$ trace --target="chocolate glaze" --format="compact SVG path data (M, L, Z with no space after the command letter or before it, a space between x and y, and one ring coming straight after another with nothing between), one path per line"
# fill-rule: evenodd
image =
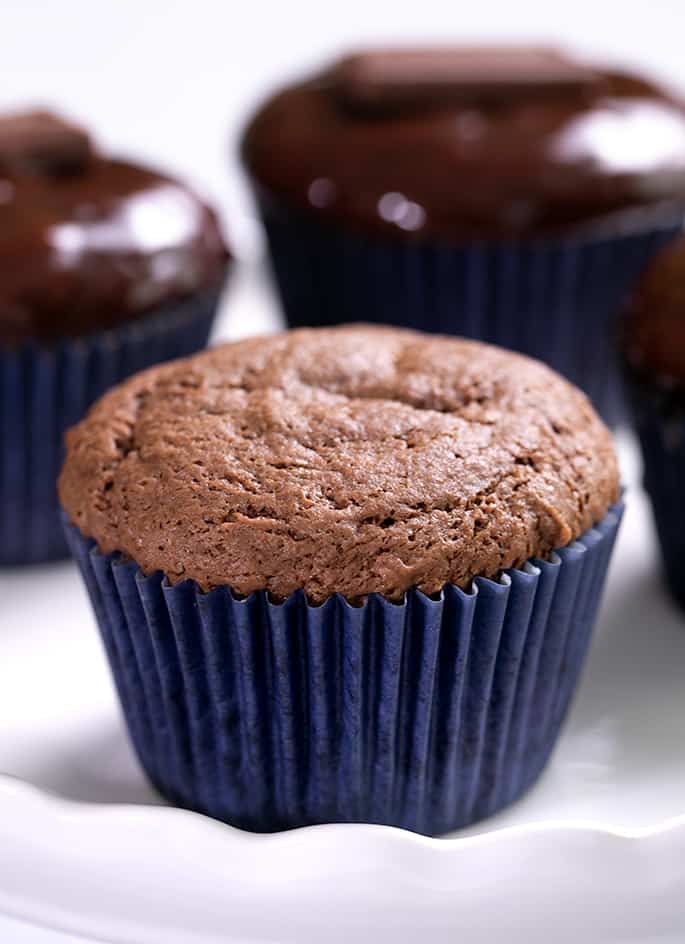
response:
M628 303L624 323L624 348L627 361L636 381L654 381L666 388L678 388L680 396L685 390L685 237L681 237L659 253L646 269Z
M552 51L537 51L526 72L523 54L512 68L505 67L510 52L485 49L470 57L475 69L469 81L467 60L431 72L424 57L422 80L415 62L412 82L401 75L402 59L386 74L377 61L357 57L284 90L265 103L248 126L243 141L243 159L260 192L280 203L373 233L392 234L406 238L435 237L448 240L542 234L579 226L624 210L676 199L685 201L685 107L668 92L636 76L582 67Z
M41 112L0 118L0 343L14 343L29 339L49 341L118 325L169 301L179 300L196 292L216 287L224 277L228 257L214 212L186 188L170 178L139 166L93 153L86 132Z

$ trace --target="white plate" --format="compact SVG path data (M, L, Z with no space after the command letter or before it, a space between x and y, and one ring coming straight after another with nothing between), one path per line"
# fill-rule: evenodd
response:
M552 762L538 785L516 806L452 839L429 840L388 828L336 825L265 837L240 832L196 815L166 808L147 785L128 745L87 601L75 568L68 563L0 574L0 770L11 777L0 777L0 913L103 940L136 944L202 944L253 941L306 942L337 941L450 942L569 942L679 942L685 937L685 620L662 589L647 499L633 487L600 619L579 694ZM273 324L263 283L246 277L238 288L227 333L236 334ZM634 486L639 472L634 443L624 435L619 442L625 480Z

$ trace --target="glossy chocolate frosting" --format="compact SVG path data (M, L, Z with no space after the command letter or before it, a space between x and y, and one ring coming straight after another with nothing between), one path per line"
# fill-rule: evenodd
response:
M264 104L247 128L243 142L244 161L262 196L368 232L448 239L505 237L552 232L586 224L620 211L685 198L685 107L666 91L638 77L582 65L549 48L459 48L377 51L351 56L313 78L286 88Z
M628 303L624 325L624 339L625 353L629 364L640 376L685 388L685 237L681 237L657 255L644 272Z
M29 339L48 341L117 325L162 305L220 285L226 270L227 253L214 212L185 187L165 176L139 166L98 154L84 131L43 111L0 117L0 343L12 344Z

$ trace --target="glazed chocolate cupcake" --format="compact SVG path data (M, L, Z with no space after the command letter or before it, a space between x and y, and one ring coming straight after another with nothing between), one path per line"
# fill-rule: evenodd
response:
M55 484L61 463L63 432L80 418L90 404L110 386L143 367L201 349L205 345L226 274L227 254L214 213L181 184L156 172L96 152L87 132L42 111L0 117L0 564L27 563L66 555L67 551L59 518Z
M626 315L624 341L628 380L637 431L640 439L644 464L644 485L650 496L668 584L676 599L685 607L685 495L683 491L685 480L685 239L681 239L661 252L646 269L629 303Z
M621 413L620 376L615 366L613 318L627 288L654 250L680 228L685 197L685 112L679 99L639 77L583 64L546 48L459 48L371 51L345 58L329 70L280 92L262 107L246 129L242 150L266 227L280 293L290 325L335 323L363 319L477 337L541 358L586 390L606 419L614 423Z
M354 327L300 331L235 343L140 374L104 397L71 433L59 488L70 541L90 592L134 745L152 782L172 801L249 829L268 831L321 822L357 821L392 824L435 835L489 815L519 796L536 779L549 757L582 665L620 515L618 476L610 435L581 393L540 363L482 344L394 329Z

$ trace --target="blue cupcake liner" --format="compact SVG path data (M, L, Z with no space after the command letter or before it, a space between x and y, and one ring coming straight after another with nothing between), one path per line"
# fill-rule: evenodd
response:
M643 485L650 498L668 586L676 600L685 609L685 400L679 391L635 373L627 376L635 426L640 442L643 460Z
M203 594L190 580L172 587L160 572L146 577L134 562L102 553L65 520L66 534L89 591L133 743L150 781L172 802L253 831L271 831L325 822L367 822L398 826L426 834L440 834L490 815L519 797L537 778L549 758L583 664L622 510L618 503L593 530L544 561L530 561L521 569L505 571L499 581L477 578L469 592L448 585L435 599L413 590L397 605L374 593L356 608L337 595L313 607L299 591L280 604L271 602L263 591L238 600L227 587Z
M65 431L82 417L90 405L110 387L139 370L159 362L194 353L206 345L220 295L215 290L157 311L120 328L62 341L49 348L30 342L13 349L0 349L0 565L29 564L68 556L58 505L56 482L63 458L63 439Z
M372 238L341 226L328 225L309 214L287 208L262 192L259 205L285 315L291 327L365 321L391 324L478 339L525 353L546 362L584 390L608 423L614 425L625 417L621 374L615 351L615 318L624 297L650 257L682 229L682 213L664 210L641 213L610 234L598 227L595 235L504 243L476 243L462 246L428 241Z

